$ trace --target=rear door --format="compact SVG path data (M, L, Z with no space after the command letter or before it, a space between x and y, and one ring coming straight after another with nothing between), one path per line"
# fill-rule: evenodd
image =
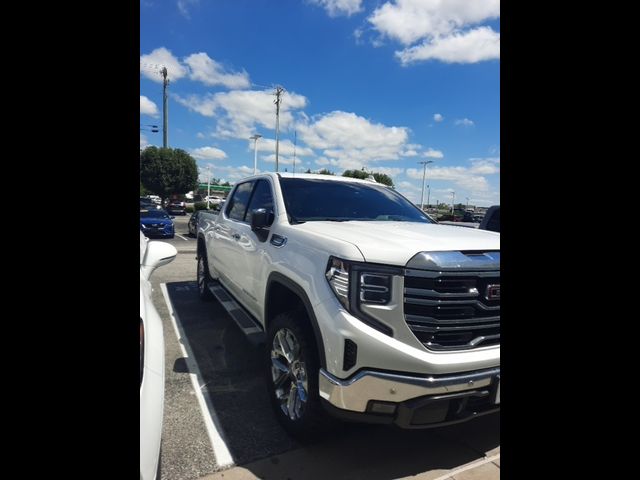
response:
M241 236L240 229L244 223L247 209L255 181L251 180L238 184L232 193L224 209L219 215L217 223L214 228L214 239L213 248L209 253L208 257L213 267L218 274L222 283L237 298L243 302L242 288L244 264L238 243Z

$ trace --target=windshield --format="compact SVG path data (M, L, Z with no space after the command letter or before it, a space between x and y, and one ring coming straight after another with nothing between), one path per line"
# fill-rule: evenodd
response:
M151 210L147 211L141 210L140 213L140 218L152 218L169 219L169 217L167 213L162 210Z
M366 184L351 182L341 182L328 180L300 178L280 178L280 183L286 208L290 223L296 223L310 221L396 221L430 223L434 223L414 205L392 189L378 184Z

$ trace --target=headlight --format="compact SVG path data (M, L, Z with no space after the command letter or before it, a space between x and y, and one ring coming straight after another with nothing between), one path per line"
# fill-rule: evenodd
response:
M340 303L353 315L365 323L388 335L392 335L392 330L385 324L361 311L360 305L387 305L392 299L392 290L393 276L402 274L402 269L359 262L346 261L335 257L330 257L325 274L327 281Z

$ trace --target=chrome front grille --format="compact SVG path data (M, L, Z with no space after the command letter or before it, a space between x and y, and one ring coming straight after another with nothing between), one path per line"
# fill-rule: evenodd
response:
M499 296L500 272L498 263L497 268L475 270L458 270L451 268L444 270L426 270L410 268L405 269L404 286L404 311L406 323L417 338L428 348L434 350L451 350L468 349L500 344L500 300Z

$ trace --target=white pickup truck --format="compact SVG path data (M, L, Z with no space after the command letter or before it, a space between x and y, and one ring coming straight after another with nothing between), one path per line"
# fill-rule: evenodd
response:
M197 278L200 297L206 300L216 297L251 341L264 344L264 365L270 397L278 420L292 435L305 436L324 430L328 413L345 420L392 424L405 428L423 428L463 421L500 409L500 233L438 225L395 190L371 181L312 174L265 173L238 181L220 213L201 212L197 235Z

